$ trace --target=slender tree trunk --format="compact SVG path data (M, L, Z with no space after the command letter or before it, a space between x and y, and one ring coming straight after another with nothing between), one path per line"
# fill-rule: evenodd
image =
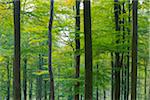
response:
M79 34L80 30L80 0L76 0L76 26L75 24L76 28L75 26L76 30L75 39L76 46L75 59L75 63L76 73L75 77L78 78L80 77L80 32ZM80 84L78 81L75 85L75 95L74 100L79 100L79 92Z
M29 91L29 100L32 100L32 84L33 84L31 80L30 79L30 83L28 84L30 84Z
M92 70L92 43L91 28L91 7L90 0L84 0L84 30L85 40L84 38L85 46L85 100L92 100L92 91L93 93L92 88L93 88L92 85L92 73L93 75Z
M44 83L44 100L47 100L47 80L45 80Z
M51 5L50 6L50 16L48 30L48 34L49 42L48 46L49 46L48 61L48 65L50 78L50 98L51 100L55 100L54 91L54 80L52 66L52 29L53 19L54 5L54 0L50 0Z
M144 85L144 93L145 99L143 100L147 100L147 61L145 59L145 75L144 82L145 80Z
M149 88L149 99L147 100L150 100L150 85Z
M99 100L99 92L98 83L97 81L96 93L96 100ZM98 76L99 70L98 66L99 67L97 63L97 71L96 78L98 82Z
M111 64L112 68L111 77L111 100L114 100L114 92L115 94L114 89L114 78L115 80L114 73L115 75L114 71L115 67L114 69L114 57L112 52L111 54Z
M130 44L130 39L129 39L131 31L129 27L128 28L128 49L127 60L126 73L126 89L125 96L125 100L128 100L129 98L129 79L130 65L130 47L129 42ZM130 0L128 0L128 24L130 27L131 21L130 15L131 9L130 4Z
M125 74L126 76L126 71L125 60L124 53L125 53L123 50L122 55L121 61L122 73L122 97L121 95L122 100L123 100L126 94L125 91L126 93L126 87L125 80L126 82L126 78ZM122 23L123 27L122 25L123 37L123 46L125 43L125 39L126 41L125 36L125 17L123 16L122 21ZM122 5L122 13L123 15L127 12L125 10L125 2L123 2ZM124 48L122 49L127 49L125 48Z
M106 91L104 89L103 93L104 91L104 100L106 100Z
M96 92L96 100L99 100L99 92L98 87L97 85Z
M27 59L25 57L24 62L23 75L23 88L24 100L27 100Z
M137 47L138 35L137 28L138 30L137 16L138 18L137 13L137 11L138 7L137 9L138 4L138 0L133 0L132 3L133 7L131 8L133 9L132 14L132 19L133 17L132 22L133 27L131 28L133 28L132 33L133 31L132 42L132 70L131 77L132 75L131 80L131 100L136 100L136 95L137 81Z
M13 74L13 99L16 100L21 100L21 89L20 74L20 54L21 56L20 51L20 0L14 0L14 41L15 39L14 44L14 59Z
M60 95L59 94L60 90L59 89L60 85L58 81L58 100L60 100ZM58 78L60 78L60 66L58 66Z
M10 72L9 65L9 61L8 59L7 66L7 80L8 78L7 83L7 96L6 100L10 100Z
M36 95L36 100L42 100L42 76L40 75L41 76L37 76L37 89L36 87L37 91L37 95L36 93L37 97ZM43 64L42 60L42 56L43 55L39 54L39 63L38 70L42 70L42 64Z
M117 50L117 52L115 52L115 76L114 89L114 93L115 91L114 96L114 100L120 100L120 54ZM115 2L114 7L115 20L116 28L116 32L118 32L117 35L117 38L120 38L118 36L119 36L120 26L119 27L120 21L119 20L120 6L118 0L114 0L114 4ZM119 39L116 41L116 44L119 44Z

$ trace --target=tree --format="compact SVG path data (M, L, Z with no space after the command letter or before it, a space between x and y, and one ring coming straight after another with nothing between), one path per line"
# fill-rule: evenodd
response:
M90 0L84 0L84 35L85 51L85 100L92 100L92 73L93 75L92 70L92 43L91 28L91 9Z
M80 32L79 34L80 30L80 0L76 0L76 23L75 27L76 31L75 38L76 47L75 56L75 63L76 73L75 77L78 78L80 77ZM74 99L77 100L79 100L79 91L80 83L78 82L76 83L75 84L75 95Z
M138 0L132 0L132 5L133 3L132 10L133 10L132 13L132 33L133 31L132 36L132 65L131 80L131 100L136 100L136 95L137 81L137 48L138 34L138 30L137 32L138 28L138 24L137 21L138 15L137 17L138 6L137 8L138 4Z
M130 44L130 39L128 39L128 48L127 59L127 63L126 72L125 70L126 83L125 82L126 86L125 95L125 100L128 100L129 98L129 75L130 69L129 71L130 67L130 47L129 42ZM128 0L128 24L130 27L131 22L131 17L130 13L131 11L130 0ZM129 26L128 29L127 28L128 32L128 36L129 38L131 31Z
M50 16L48 30L48 36L49 40L48 44L49 48L48 57L48 64L50 79L50 98L51 100L55 100L54 91L54 79L53 78L55 77L53 77L52 62L52 57L51 59L52 55L52 29L53 19L54 5L54 0L50 0L50 5L51 3L50 8Z
M113 95L114 99L115 100L120 100L120 66L121 68L120 63L120 54L118 50L115 52L115 75L114 90L114 97ZM120 5L118 1L119 0L114 0L114 7L115 21L115 30L117 33L116 39L117 37L116 44L118 45L119 44L119 40L120 26L119 13L120 15Z
M28 59L24 58L24 62L23 75L23 88L24 100L27 100L27 60Z
M13 82L13 97L14 95L13 99L16 100L21 100L21 89L20 74L20 54L21 56L20 51L20 0L14 0L14 59L13 74L13 79L14 77Z
M10 63L8 58L7 65L7 80L8 78L7 85L8 83L7 88L7 100L10 100L10 72L9 63Z
M42 75L38 75L37 78L36 91L36 100L42 100L42 86L43 84ZM43 61L42 60L42 56L43 55L39 54L39 61L37 62L39 62L38 66L38 70L41 71L42 69Z

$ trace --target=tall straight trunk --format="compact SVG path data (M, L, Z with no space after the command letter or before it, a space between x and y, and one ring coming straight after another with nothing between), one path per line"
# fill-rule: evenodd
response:
M37 86L36 90L37 92L36 96L36 100L42 100L42 83L43 85L42 80L42 76L40 75L38 76L37 77ZM39 54L39 63L38 70L42 70L42 64L43 64L42 60L42 56L43 55Z
M21 56L20 51L20 0L14 0L14 41L15 39L14 44L14 59L13 74L13 99L16 100L21 100L21 89L20 74L20 54Z
M23 75L23 88L24 100L27 100L27 59L25 57L24 62Z
M47 80L45 80L44 83L44 100L47 100Z
M79 34L80 30L80 0L76 0L76 23L75 28L76 32L75 37L76 50L75 55L75 63L76 73L75 77L78 78L80 77L80 32ZM80 84L78 81L75 85L75 95L74 100L79 100L79 90Z
M114 100L114 68L115 70L114 65L114 56L112 52L111 53L111 64L112 68L111 77L111 100Z
M122 53L121 64L120 66L122 67L122 92L121 96L122 100L124 99L125 94L126 90L126 86L125 82L126 80L126 76L125 78L126 72L125 61L124 52L125 54L124 50ZM125 38L125 18L123 15L122 21L122 25L123 39L123 46L124 44L126 39ZM125 8L125 2L123 2L122 5L122 14L124 15L126 13ZM124 46L123 49L125 49Z
M104 100L106 100L106 91L104 89L103 93L104 91Z
M57 85L59 86L57 86L58 90L58 99L56 100L60 100L60 94L59 96L60 88L59 90L60 85L58 81ZM60 66L58 66L58 80L60 77Z
M127 60L126 73L125 74L126 80L125 84L126 84L125 99L126 100L130 99L129 98L129 78L130 64L130 47L129 42L130 44L130 39L129 39L131 31L129 27L128 26L128 47ZM128 24L130 27L131 21L131 19L130 16L131 18L130 13L131 11L130 0L128 0Z
M90 0L84 0L84 34L85 38L84 36L85 48L85 100L92 100L92 93L93 95L92 91L93 93L92 87L93 89L92 84L92 73L93 75L92 68L92 43L91 28L91 7Z
M120 100L120 54L117 50L115 53L115 75L114 90L114 97L113 95L114 99L115 100ZM118 32L116 37L119 38L119 37L120 25L119 27L120 21L119 20L120 6L118 0L114 0L114 8L115 20L116 30L115 28L116 32ZM119 44L119 39L116 41L116 44Z
M82 100L82 96L83 97L81 94L81 100Z
M147 100L150 100L150 85L149 88L149 99Z
M138 15L137 17L137 12L138 6L137 8L138 4L138 0L132 0L132 6L133 4L132 8L133 12L132 10L132 26L133 24L132 29L133 34L132 37L132 66L131 81L131 100L136 100L136 96L137 90L136 92L137 84L137 48L138 34L138 30L137 32L138 28L138 24L137 21Z
M48 30L48 36L49 40L48 44L49 48L48 59L48 66L49 70L50 82L50 99L53 100L55 99L54 92L54 80L52 66L52 29L53 19L54 5L54 0L50 0L50 4L51 2L50 7L50 16Z
M31 80L30 79L29 86L30 84L29 91L29 100L32 100L32 90L33 84Z
M145 71L144 69L145 73L145 74L144 81L145 81L144 84L144 95L145 99L143 100L147 100L147 60L145 60L145 65L144 63L145 67Z
M98 85L97 83L96 92L96 100L99 100L99 90ZM98 66L99 67L97 63L97 69L96 78L98 82L98 76L99 70Z
M128 48L127 59L127 65L125 69L126 69L125 74L126 79L125 84L125 94L124 99L127 100L129 99L129 79L130 65L130 47L129 42L130 44L130 37L129 39L131 31L129 27L128 28L127 31L128 29L128 42L127 40L128 44ZM130 13L131 11L130 0L128 0L128 24L130 27L131 22L131 18L129 17L131 17Z
M8 59L7 66L7 96L6 100L10 100L10 72L9 65L9 61Z

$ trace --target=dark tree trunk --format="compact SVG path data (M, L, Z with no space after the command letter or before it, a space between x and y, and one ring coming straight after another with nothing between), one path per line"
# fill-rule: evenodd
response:
M132 23L133 27L132 32L133 32L132 41L132 66L131 81L131 100L136 100L136 95L137 91L136 93L137 83L137 48L138 34L137 29L138 31L137 19L138 15L137 17L137 11L138 7L137 9L138 4L138 0L133 0L132 3L133 7L132 5L132 11L133 9L132 14Z
M60 90L59 89L60 86L59 81L57 85L59 86L57 86L58 90L58 100L60 100L60 95L59 94ZM58 78L60 78L60 66L58 66Z
M114 99L112 100L120 100L120 54L117 50L117 52L115 52L115 75L114 90L114 97L113 95ZM120 10L120 6L118 0L114 0L114 10L115 18L116 32L119 32L117 34L117 38L119 38L119 35L120 28L119 24L120 24L119 16ZM116 44L119 44L119 39L116 41Z
M99 92L98 83L97 81L96 94L96 100L99 100ZM98 82L98 75L100 74L98 74L99 72L99 68L98 67L99 67L97 63L97 68L96 78Z
M149 99L147 100L150 100L150 85L149 88Z
M20 51L20 0L14 0L14 41L15 39L14 44L14 59L13 74L13 99L16 100L21 100L21 89L20 74L20 54L21 56Z
M104 91L104 100L106 100L106 91L104 89L103 93Z
M44 100L47 100L47 80L45 80L44 83Z
M75 28L76 32L75 37L76 50L75 55L75 63L76 73L75 77L78 78L80 77L80 32L79 34L80 30L80 0L76 0L76 23ZM80 83L78 82L76 82L75 87L75 95L74 100L79 100L79 91Z
M23 75L23 88L24 100L27 100L27 59L25 57L24 62Z
M29 100L32 100L32 84L33 84L31 80L30 79L30 83L28 84L30 84L29 91Z
M7 96L6 100L10 100L10 72L9 65L9 61L8 59L7 66Z
M92 100L92 73L93 75L92 70L92 43L91 28L91 7L90 0L84 0L84 30L85 40L84 38L85 46L85 100Z
M81 96L81 100L82 100L82 94Z
M111 54L111 64L112 68L111 77L111 100L114 100L114 92L115 94L114 89L114 78L115 80L114 73L115 75L114 71L115 67L114 69L114 57L112 52Z
M37 76L37 87L36 90L37 88L37 93L36 100L42 100L42 76L40 75L41 76ZM42 64L43 64L42 60L42 56L43 55L39 54L39 63L38 70L42 70Z
M54 92L54 80L52 66L52 28L53 20L54 6L54 0L50 0L51 5L50 6L50 16L48 30L48 36L49 40L48 45L49 49L48 58L48 66L49 70L50 82L50 99L53 100L55 99Z
M147 60L145 60L145 75L144 82L145 80L144 85L144 93L145 99L143 100L147 100Z
M124 51L122 52L121 65L120 65L122 68L122 92L121 96L122 100L123 100L125 95L126 89L126 83L125 85L126 77L125 76L126 72L125 59L124 54L125 52ZM125 39L126 41L125 36L125 17L123 16L122 21L122 25L123 39L123 46L125 43ZM122 5L122 15L123 15L126 13L125 8L125 2L123 2ZM123 47L123 49L127 49L125 48Z

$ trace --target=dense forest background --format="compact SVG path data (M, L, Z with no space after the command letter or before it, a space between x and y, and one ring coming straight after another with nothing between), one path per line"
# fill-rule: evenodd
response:
M73 0L0 0L0 100L19 100L150 100L150 34L149 30L150 24L149 10L150 4L150 0Z

